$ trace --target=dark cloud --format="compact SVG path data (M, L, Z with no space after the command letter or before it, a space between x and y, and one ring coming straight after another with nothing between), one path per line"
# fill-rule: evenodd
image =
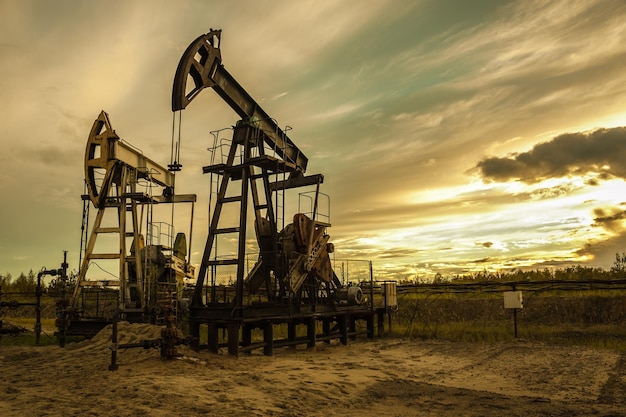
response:
M606 268L613 262L616 253L623 253L626 249L626 228L624 222L626 218L626 211L621 207L606 207L594 209L594 221L593 226L602 228L610 232L612 236L608 238L595 239L586 243L582 248L578 249L575 253L579 256L586 256L591 259L590 264L596 266L601 266Z
M534 199L539 199L543 200L549 198L557 198L569 194L578 188L580 188L572 184L563 184L553 187L536 189L529 193L530 197Z
M477 166L483 178L493 181L506 181L517 180L527 183L535 183L550 178L594 174L598 175L592 182L613 177L626 178L626 167L623 163L626 156L626 126L608 129L599 129L589 133L571 133L560 135L547 142L539 144L529 151L502 158L495 157L482 160Z
M421 251L419 249L409 248L390 248L388 249L384 249L379 251L378 258L383 259L402 259L407 257L414 256Z
M67 167L81 167L80 162L83 156L84 152L83 148L76 145L64 147L60 145L43 145L36 147L24 147L16 151L19 157L24 160L42 164L44 166Z
M613 208L598 208L594 210L595 219L594 217L594 226L599 226L603 227L608 230L615 231L619 231L624 229L623 220L626 219L626 211L621 209Z
M608 239L589 242L582 248L576 251L576 254L580 256L587 256L591 258L590 264L596 266L607 268L614 262L615 256L617 254L626 252L626 233L620 233Z
M473 263L477 264L490 263L492 259L488 257L480 259L478 259L473 261Z

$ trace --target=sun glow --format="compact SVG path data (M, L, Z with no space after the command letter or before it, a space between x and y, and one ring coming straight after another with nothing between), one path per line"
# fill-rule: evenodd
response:
M619 113L615 113L604 118L599 119L594 122L595 126L594 128L601 126L604 128L608 128L621 127L626 126L626 112L621 112Z

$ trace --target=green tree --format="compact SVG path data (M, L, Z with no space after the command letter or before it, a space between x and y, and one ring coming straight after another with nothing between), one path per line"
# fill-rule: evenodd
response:
M615 260L613 265L610 270L611 274L623 277L626 271L626 253L622 252L622 254L616 253Z
M12 289L16 292L27 293L34 293L36 289L36 275L31 269L29 273L30 274L26 275L22 272L18 278L16 279Z
M0 276L0 288L2 288L4 292L7 292L12 289L13 285L12 281L12 277L10 273L8 273L4 276Z

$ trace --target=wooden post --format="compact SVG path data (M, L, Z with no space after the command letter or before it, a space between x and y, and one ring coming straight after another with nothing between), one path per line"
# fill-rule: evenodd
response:
M208 348L209 352L217 354L219 351L219 329L217 325L213 324L209 324L207 332L208 334Z
M248 325L243 325L242 330L242 345L245 346L249 346L252 342L252 328Z
M289 321L291 322L288 322L288 340L293 342L294 341L296 340L296 325L293 321Z
M308 319L307 324L307 340L308 338L307 347L311 348L315 347L316 343L316 321L315 317L312 317Z
M228 353L233 356L238 357L239 355L239 334L240 326L239 324L235 325L231 323L228 327Z
M330 321L328 318L324 318L323 321L323 330L324 336L329 336L331 327L330 325ZM324 342L327 344L330 344L330 339L326 338Z

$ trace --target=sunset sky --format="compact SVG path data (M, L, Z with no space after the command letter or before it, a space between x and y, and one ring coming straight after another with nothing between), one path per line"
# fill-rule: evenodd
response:
M377 277L404 279L431 279L437 272L447 276L474 272L584 265L610 268L617 252L626 252L626 4L623 0L469 1L416 0L328 1L0 1L0 196L0 275L59 267L65 249L71 269L78 269L83 186L83 161L88 131L101 110L107 111L118 134L163 166L169 163L172 123L170 102L173 76L182 53L191 41L211 28L222 29L222 64L281 126L290 125L290 136L309 158L308 174L323 173L325 180L322 191L331 196L331 236L340 258L372 259ZM193 241L193 263L199 264L206 236L208 179L200 171L208 162L212 131L236 124L237 116L213 91L206 90L183 112L181 161L184 168L177 176L177 192L199 194Z

